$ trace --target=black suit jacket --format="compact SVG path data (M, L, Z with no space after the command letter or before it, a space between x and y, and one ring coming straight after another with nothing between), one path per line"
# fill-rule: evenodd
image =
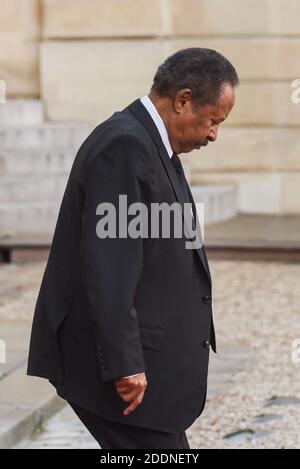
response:
M211 278L204 248L195 250L185 249L185 238L112 238L100 239L96 234L96 225L100 218L95 211L100 202L112 202L117 208L119 194L127 194L128 203L143 202L149 207L152 202L184 203L184 196L178 177L152 118L138 98L122 111L116 113L94 129L79 149L72 167L60 209L49 256L37 300L32 328L27 374L48 378L62 397L111 420L156 430L171 432L181 432L190 426L203 410L206 397L209 347L216 348L211 305ZM143 371L146 373L148 384L142 403L127 417L122 414L127 405L116 392L114 379Z

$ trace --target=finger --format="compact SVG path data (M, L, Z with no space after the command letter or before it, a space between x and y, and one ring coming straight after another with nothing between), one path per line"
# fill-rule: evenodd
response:
M128 387L136 385L136 382L135 381L127 380L122 380L120 381L116 381L115 383L116 387Z
M126 391L127 389L131 389L131 386L125 385L117 385L116 388L118 390L122 390Z
M136 391L140 392L142 389L139 389L141 388L134 386L136 387L128 386L119 386L121 387L116 387L117 392L120 393L127 393L131 392Z
M120 395L123 400L127 402L129 402L135 399L141 392L140 390L136 390L126 393L121 393Z
M117 392L122 396L120 397L127 396L132 396L132 399L136 397L140 392L144 390L144 389L139 387L135 387L133 388L128 388L121 390L117 390Z
M123 398L123 395L127 395L127 394L135 392L137 394L136 395L142 391L145 391L147 384L146 382L144 383L137 383L129 385L124 386L116 386L116 390L119 395Z
M133 382L129 383L117 385L116 384L116 388L118 392L129 392L133 390L134 389L138 389L139 393L146 386L141 383L132 383Z
M124 415L127 415L133 411L139 406L143 399L144 393L144 391L138 394L138 395L133 401L123 412Z

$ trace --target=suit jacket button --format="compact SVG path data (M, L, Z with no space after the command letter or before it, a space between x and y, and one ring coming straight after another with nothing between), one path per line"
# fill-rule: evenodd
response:
M204 348L209 349L210 345L210 342L207 340L206 340L203 342Z
M202 299L205 304L211 304L211 296L204 296Z

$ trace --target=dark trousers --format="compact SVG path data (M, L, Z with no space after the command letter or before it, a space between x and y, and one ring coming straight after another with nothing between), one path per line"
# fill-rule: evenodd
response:
M185 432L177 433L170 433L152 430L112 421L95 414L91 413L87 410L70 402L68 403L82 422L99 444L102 449L190 449L189 444Z

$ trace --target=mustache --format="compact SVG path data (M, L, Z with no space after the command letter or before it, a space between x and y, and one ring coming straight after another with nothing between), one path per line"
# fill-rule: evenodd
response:
M199 144L199 145L203 146L207 146L209 142L206 138L205 140L200 141Z

